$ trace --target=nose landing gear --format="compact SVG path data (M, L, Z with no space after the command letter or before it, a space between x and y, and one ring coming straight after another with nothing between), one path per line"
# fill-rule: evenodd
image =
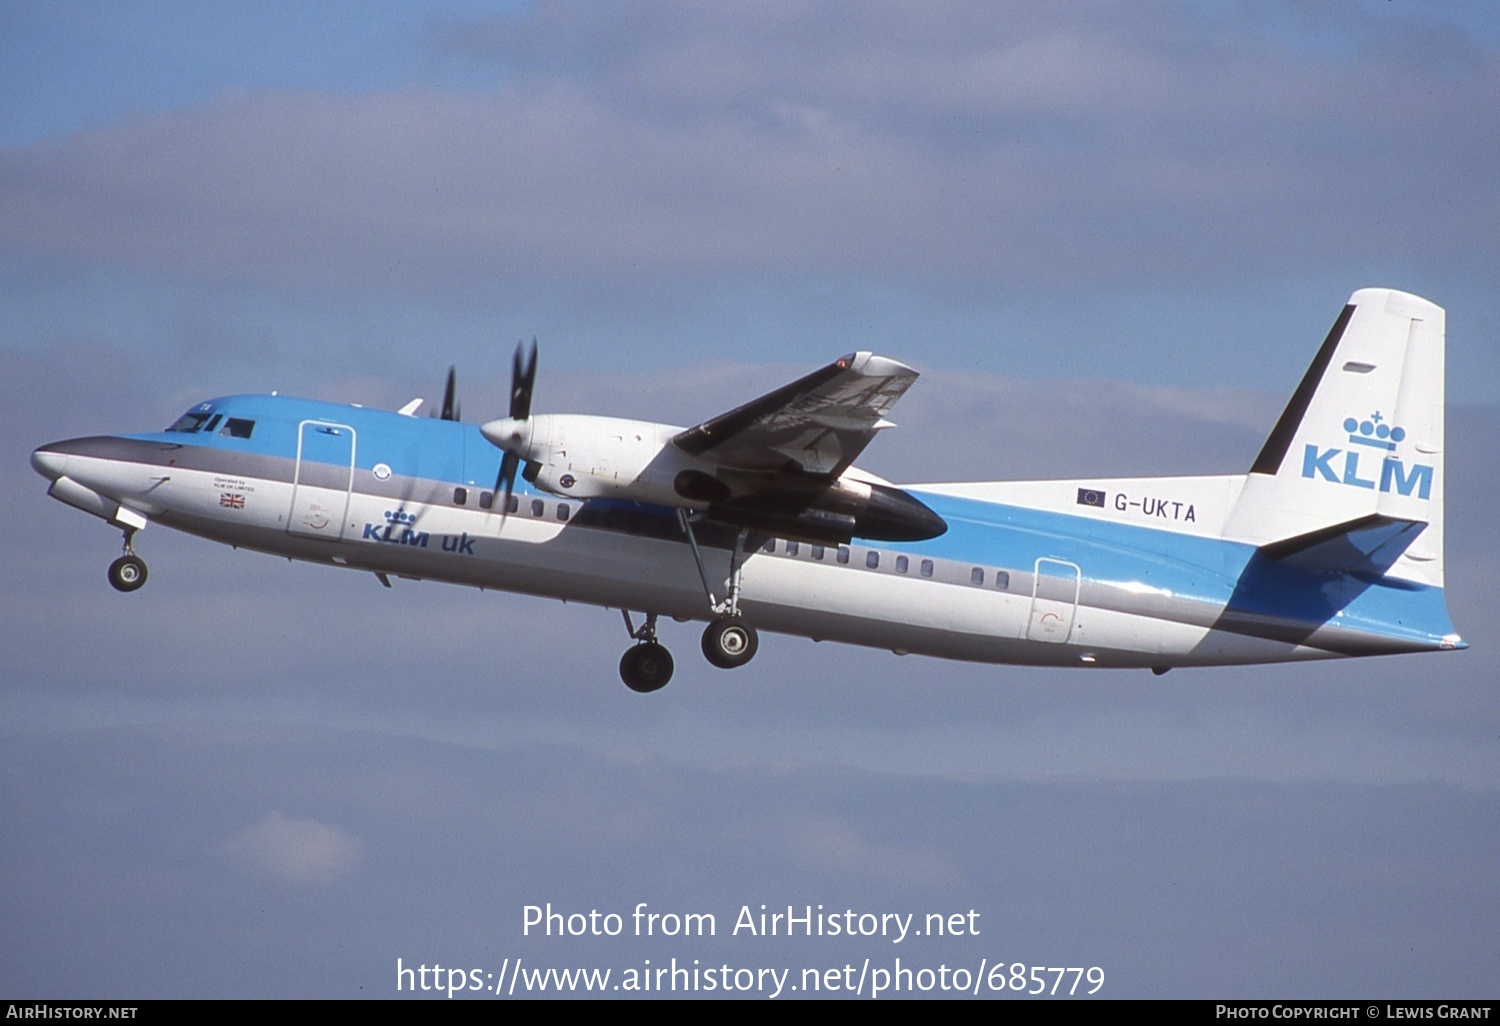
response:
M110 564L107 572L109 583L117 590L123 592L131 592L140 588L146 583L148 572L145 562L136 555L131 554L119 557Z
M124 554L111 563L107 572L109 582L116 590L126 593L135 591L145 584L148 577L147 563L134 553L132 544L134 529L127 528L124 533Z

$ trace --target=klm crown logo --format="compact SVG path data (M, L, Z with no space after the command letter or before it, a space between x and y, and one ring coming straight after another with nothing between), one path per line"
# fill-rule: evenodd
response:
M1434 470L1431 465L1415 463L1409 466L1396 454L1397 447L1408 437L1404 427L1387 424L1378 410L1365 419L1347 418L1342 422L1349 448L1323 447L1310 443L1305 445L1302 477L1406 496L1415 494L1422 500L1430 499ZM1361 455L1381 461L1378 472L1367 462L1365 472L1368 476L1361 476Z
M1393 427L1384 423L1381 414L1377 411L1361 423L1351 416L1344 421L1344 428L1348 435L1348 442L1353 445L1362 445L1392 451L1406 438L1405 429L1399 426Z

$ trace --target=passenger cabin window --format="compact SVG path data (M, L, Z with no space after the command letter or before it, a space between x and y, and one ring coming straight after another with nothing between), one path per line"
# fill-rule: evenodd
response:
M519 498L513 494L507 497L505 505L507 513L516 513L519 508Z
M542 499L533 499L531 502L531 512L532 516L541 518L544 515L545 505Z
M255 422L251 420L230 417L219 434L223 436L246 439L251 438ZM335 434L340 433L335 430L328 433Z
M982 585L984 582L985 574L983 569L978 567L971 568L971 583L977 585Z
M786 544L787 555L794 556L798 555L800 547L799 542L792 540L788 540Z
M491 509L493 505L494 493L490 491L481 491L479 498L479 504L481 508L487 510Z
M907 556L903 555L898 555L896 559L896 569L898 573L904 574L908 572L909 566L909 561Z
M872 569L878 569L880 558L878 551L871 550L866 557L866 567Z
M836 558L838 563L847 565L850 561L850 549L846 546L840 545L837 550Z
M1001 570L995 571L995 585L997 589L1008 590L1009 586L1009 575L1007 571Z
M458 505L464 505L467 503L468 493L467 489L463 487L455 487L454 492L454 502Z
M934 562L930 559L923 559L920 564L920 575L927 578L932 578L934 571Z
M825 549L823 545L815 545L817 544L811 546L811 555L814 560L821 561L824 559Z
M560 503L557 509L556 517L559 522L566 522L570 514L570 507L564 503Z

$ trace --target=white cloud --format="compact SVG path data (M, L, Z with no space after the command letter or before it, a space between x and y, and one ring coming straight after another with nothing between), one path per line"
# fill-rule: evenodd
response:
M787 853L805 869L846 879L856 879L885 886L892 886L920 881L927 887L938 890L962 883L962 874L937 845L920 843L908 845L884 844L870 840L853 822L824 816L804 816L786 824L781 842Z
M257 873L274 879L305 885L330 883L343 878L356 868L362 858L362 846L356 837L336 827L309 818L291 817L280 811L272 811L255 823L238 832L222 845L223 853L247 865Z

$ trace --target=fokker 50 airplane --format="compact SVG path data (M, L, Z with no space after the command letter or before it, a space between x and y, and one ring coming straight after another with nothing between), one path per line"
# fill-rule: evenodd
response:
M371 572L388 588L392 576L522 592L619 609L632 640L619 671L631 689L652 692L670 680L674 661L658 639L658 619L708 620L701 648L716 667L741 667L756 654L758 629L976 662L1166 669L1464 648L1445 609L1443 558L1444 311L1430 302L1395 290L1365 289L1352 295L1247 475L896 486L852 466L918 374L901 363L866 352L851 354L743 406L689 428L587 415L531 415L536 350L516 353L509 416L476 426L459 422L451 370L440 418L417 417L420 399L393 413L274 395L239 395L199 403L162 433L85 437L39 447L30 458L55 498L123 528L125 553L109 567L109 582L124 592L146 583L146 564L133 552L133 537L151 521L235 546Z

